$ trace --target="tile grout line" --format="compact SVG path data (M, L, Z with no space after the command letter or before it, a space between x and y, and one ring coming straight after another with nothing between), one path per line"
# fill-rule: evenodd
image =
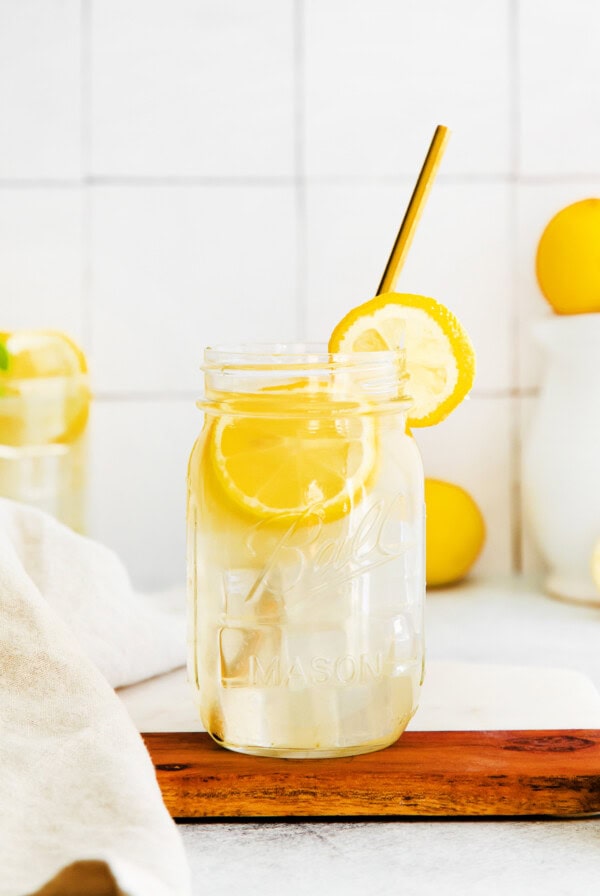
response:
M509 125L512 180L509 193L509 241L511 257L511 301L510 328L512 348L510 362L512 383L514 394L511 399L510 418L511 422L510 441L510 512L511 534L511 560L512 572L518 574L523 571L522 531L523 527L521 493L521 431L520 370L520 333L521 329L518 296L518 246L517 242L518 204L517 190L519 181L521 124L520 117L520 97L519 30L519 0L509 0L509 38L510 116Z
M293 23L294 107L294 192L296 236L296 284L295 291L296 313L296 336L301 340L306 340L308 327L307 290L308 268L307 205L305 170L305 19L304 0L293 0Z
M413 185L414 177L410 175L366 175L256 176L168 175L84 175L80 177L0 178L0 189L78 189L82 187L103 187L157 188L168 187L174 188L197 187L215 188L226 187L261 187L275 188L301 185L328 186ZM468 174L440 174L436 179L436 184L460 186L518 185L539 186L587 184L591 181L600 180L600 172L582 174L567 173L550 175L508 174L493 173L472 175Z
M86 352L90 353L93 348L92 319L92 261L91 257L92 221L91 192L89 188L89 182L91 167L91 146L92 142L91 123L91 0L82 0L81 9L81 31L80 35L81 45L80 69L81 83L81 136L82 187L81 286L82 316L82 332L83 342Z

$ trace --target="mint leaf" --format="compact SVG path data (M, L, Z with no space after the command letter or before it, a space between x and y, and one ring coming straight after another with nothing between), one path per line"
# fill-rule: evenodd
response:
M5 344L0 340L0 370L7 371L9 367L9 353L7 348Z

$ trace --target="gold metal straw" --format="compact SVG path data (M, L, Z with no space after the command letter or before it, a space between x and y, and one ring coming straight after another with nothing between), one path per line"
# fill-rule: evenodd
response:
M396 282L411 244L426 201L443 155L450 132L447 127L438 124L403 219L380 283L376 294L393 291Z

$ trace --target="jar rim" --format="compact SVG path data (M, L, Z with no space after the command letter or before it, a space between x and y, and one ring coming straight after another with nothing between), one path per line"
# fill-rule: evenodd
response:
M348 352L329 352L326 343L310 342L273 343L258 343L218 344L204 348L204 359L200 369L207 370L224 370L234 368L238 370L263 370L269 368L288 370L307 370L330 369L342 367L353 369L378 368L390 364L396 365L405 359L405 349L393 349L382 351Z
M201 368L205 375L205 396L197 403L204 411L220 413L229 402L229 413L239 413L245 416L274 416L273 395L278 394L286 400L277 402L277 415L302 416L315 413L315 400L328 391L330 412L348 416L355 413L395 411L405 410L412 402L405 389L409 380L404 350L342 353L331 353L323 343L250 343L228 346L206 347ZM274 394L273 387L294 383L303 384L301 388ZM251 407L247 401L249 394L253 395Z

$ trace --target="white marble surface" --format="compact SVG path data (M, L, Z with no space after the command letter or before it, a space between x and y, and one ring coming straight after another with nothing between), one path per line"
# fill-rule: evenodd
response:
M470 582L456 588L429 594L427 600L427 624L426 637L428 658L435 660L498 663L576 669L588 675L600 690L600 608L571 604L546 597L533 580L506 579L492 582Z
M572 896L597 893L600 876L600 820L560 822L466 821L422 822L418 821L380 822L224 823L180 826L192 869L195 896L212 893L252 896L528 896Z
M600 878L600 819L531 821L378 821L273 823L257 822L212 822L180 826L192 870L195 896L212 891L226 894L239 892L247 896L338 896L392 894L406 896L538 896L566 896L597 891ZM427 644L432 669L444 670L443 663L482 663L488 666L488 686L495 682L496 692L489 699L499 707L510 684L515 706L521 705L519 679L489 672L489 664L573 669L585 673L600 687L600 609L561 604L542 596L533 584L521 581L474 583L449 591L430 594L427 605ZM547 682L547 691L564 705L552 675L543 678L539 668L520 680ZM575 676L571 680L574 697L586 679ZM595 713L593 695L587 691L590 712ZM455 674L464 675L464 667L454 666ZM544 688L538 692L539 702L544 703Z
M580 672L565 669L473 663L429 661L417 712L409 725L410 730L508 730L600 727L600 693L591 680ZM139 730L145 732L202 730L185 669L180 669L120 690L120 696Z

